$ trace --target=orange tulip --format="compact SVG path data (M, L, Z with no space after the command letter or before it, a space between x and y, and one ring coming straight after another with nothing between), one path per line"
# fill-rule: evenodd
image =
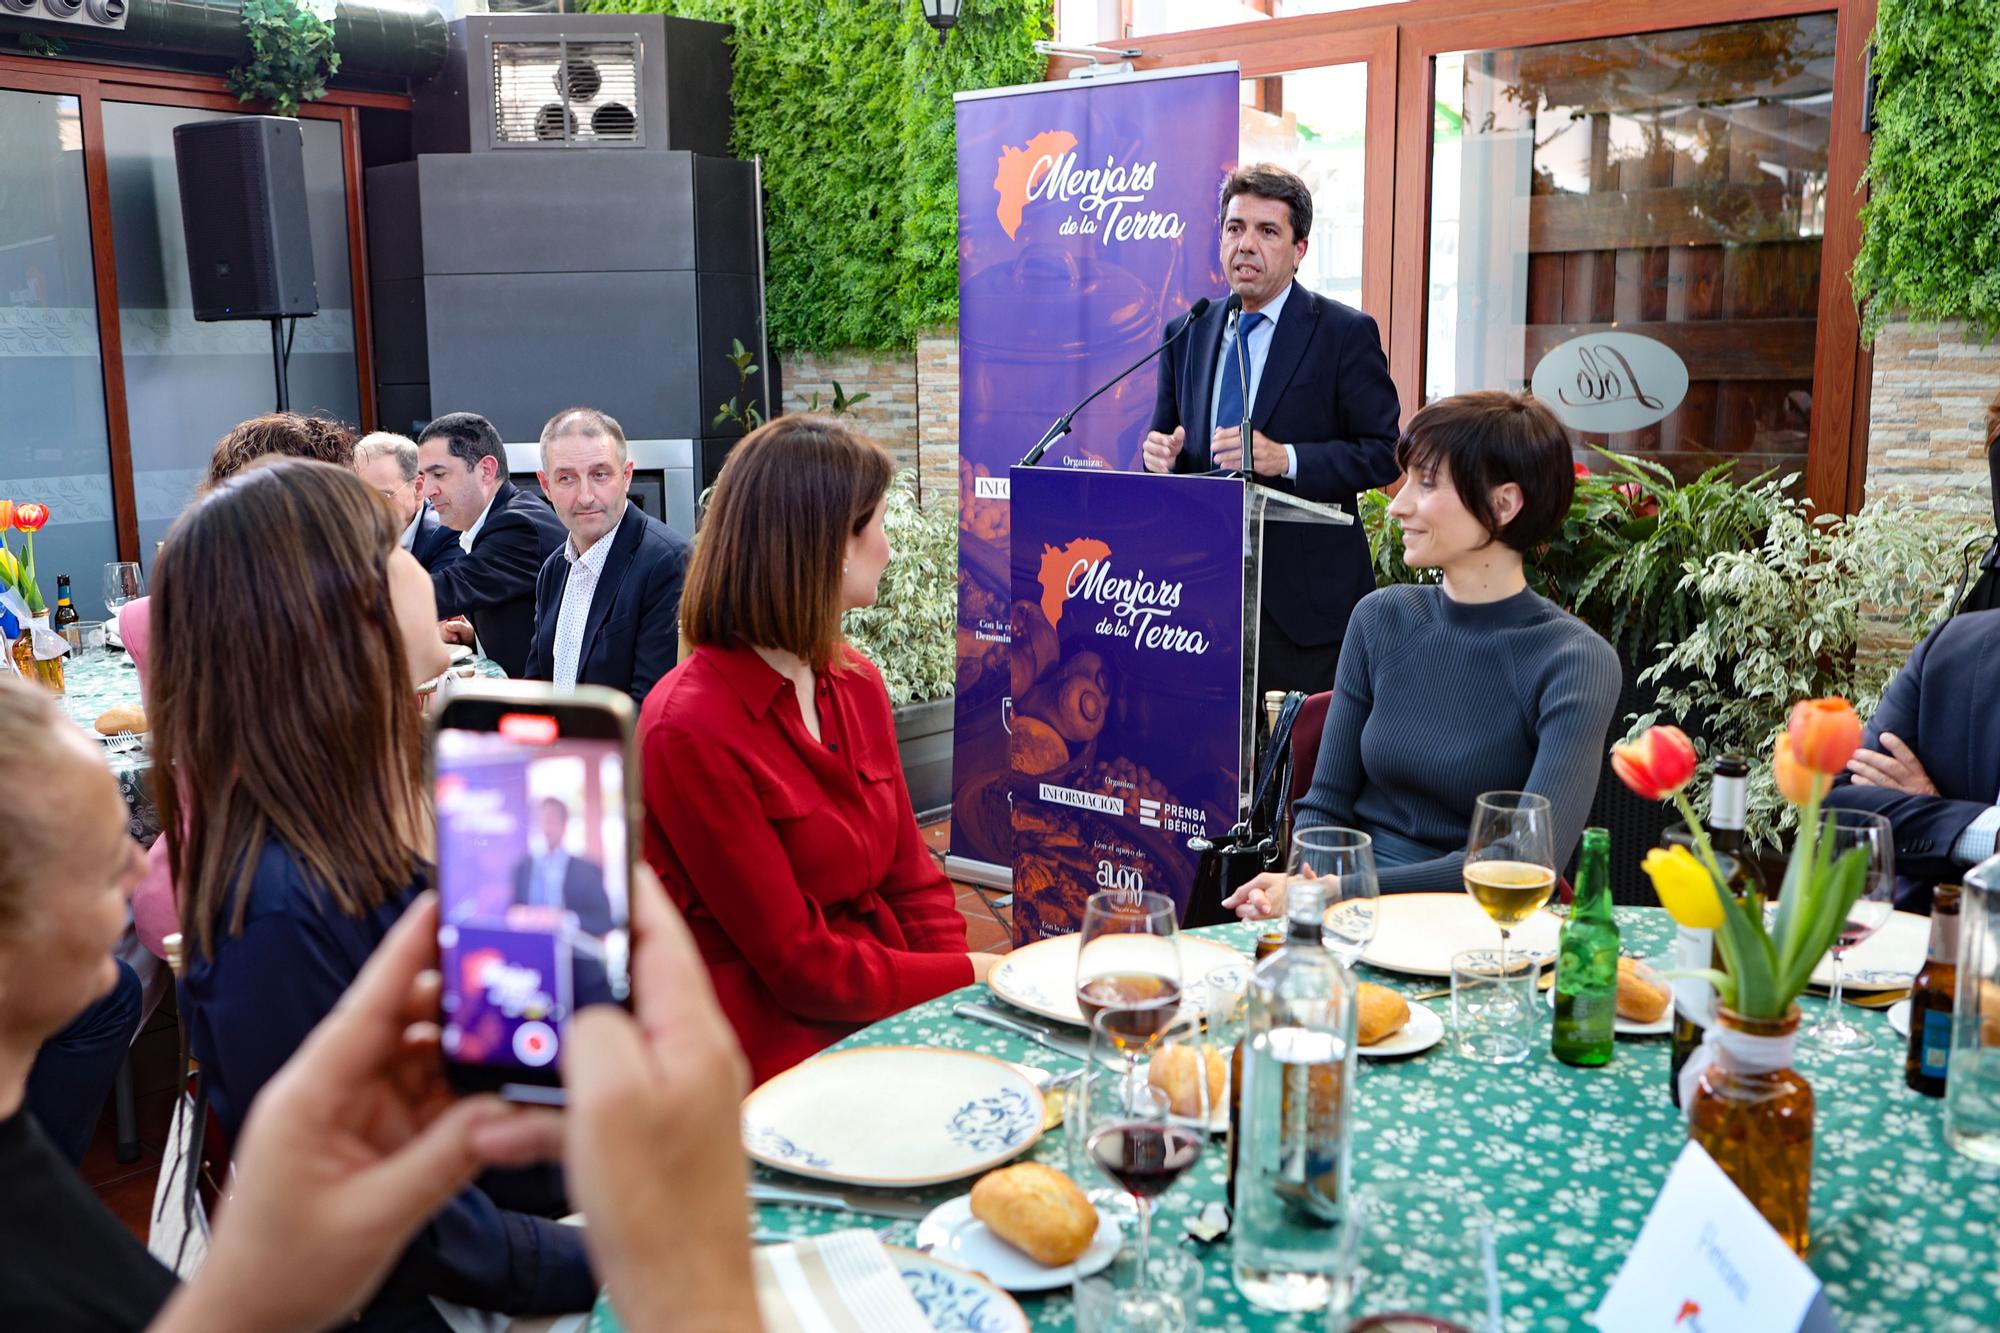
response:
M1861 723L1851 704L1842 697L1803 700L1795 704L1789 719L1787 732L1794 761L1816 773L1831 776L1842 772L1860 744L1862 736Z
M1773 768L1776 785L1787 801L1798 806L1805 806L1812 797L1816 788L1822 797L1832 781L1828 776L1817 773L1797 761L1789 735L1779 735L1774 748Z
M13 521L15 527L24 532L31 533L39 531L49 519L49 508L44 504L29 502L24 502L14 506Z
M15 505L13 501L5 499L0 499L0 532L4 532L13 526Z
M1679 728L1666 725L1654 725L1632 742L1613 746L1611 760L1614 772L1635 793L1648 800L1662 800L1682 790L1693 778L1698 763L1693 743Z

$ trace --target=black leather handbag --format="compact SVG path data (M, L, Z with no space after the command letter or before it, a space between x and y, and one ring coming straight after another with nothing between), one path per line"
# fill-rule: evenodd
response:
M1271 731L1247 817L1219 838L1191 837L1187 846L1201 855L1181 925L1186 929L1234 921L1234 914L1222 907L1223 899L1261 872L1280 868L1284 853L1283 822L1292 779L1292 731L1307 695L1293 691L1285 696Z

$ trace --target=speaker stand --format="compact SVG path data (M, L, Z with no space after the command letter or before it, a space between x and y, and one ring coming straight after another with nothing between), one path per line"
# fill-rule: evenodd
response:
M270 320L272 333L272 344L276 393L276 412L289 412L288 371L284 342L283 318L275 317Z

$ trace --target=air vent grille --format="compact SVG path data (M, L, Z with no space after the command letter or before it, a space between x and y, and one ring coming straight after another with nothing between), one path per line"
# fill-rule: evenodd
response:
M492 42L495 144L553 147L594 147L642 144L639 91L640 44L637 40L557 41L498 41Z

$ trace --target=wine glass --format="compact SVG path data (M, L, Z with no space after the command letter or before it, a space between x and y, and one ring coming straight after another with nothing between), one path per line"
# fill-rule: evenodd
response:
M1174 1095L1145 1078L1132 1074L1112 1076L1121 1082L1112 1112L1091 1125L1085 1145L1092 1161L1130 1196L1138 1216L1138 1269L1143 1283L1150 1237L1152 1200L1165 1193L1198 1158L1207 1133L1208 1108L1205 1093L1199 1093L1191 1104L1196 1116L1176 1116ZM1113 1006L1102 1009L1093 1023L1093 1044L1100 1036L1128 1050L1130 1022L1150 1022L1144 1011ZM1204 1061L1196 1059L1192 1087L1205 1088L1205 1080L1200 1074ZM1199 1037L1198 1023L1185 1031L1188 1037ZM1170 1048L1164 1044L1156 1048L1156 1061ZM1200 1056L1199 1043L1190 1043L1193 1054Z
M1847 1020L1842 1013L1843 981L1843 958L1847 950L1874 934L1892 915L1895 880L1893 830L1887 818L1872 812L1838 809L1825 816L1821 836L1828 840L1831 863L1852 849L1861 849L1867 859L1862 893L1850 909L1832 948L1833 976L1827 1007L1821 1018L1804 1035L1818 1049L1839 1053L1870 1049L1875 1043L1869 1031Z
M103 589L105 606L114 615L123 605L146 595L145 579L142 566L136 562L113 562L105 564Z
M1530 918L1551 897L1556 883L1550 802L1534 793L1501 791L1482 794L1477 799L1463 863L1463 881L1468 892L1500 929L1502 975L1512 969L1509 954L1511 928Z
M1079 942L1076 978L1077 1001L1085 1022L1093 1023L1101 1009L1111 1005L1152 1010L1162 1026L1181 1005L1182 981L1175 905L1166 895L1142 891L1113 890L1096 893L1087 902ZM1137 1056L1127 1053L1128 1070Z
M1286 888L1306 880L1317 881L1324 896L1322 942L1352 969L1375 936L1378 923L1379 891L1371 835L1351 828L1328 826L1300 829L1293 835Z

